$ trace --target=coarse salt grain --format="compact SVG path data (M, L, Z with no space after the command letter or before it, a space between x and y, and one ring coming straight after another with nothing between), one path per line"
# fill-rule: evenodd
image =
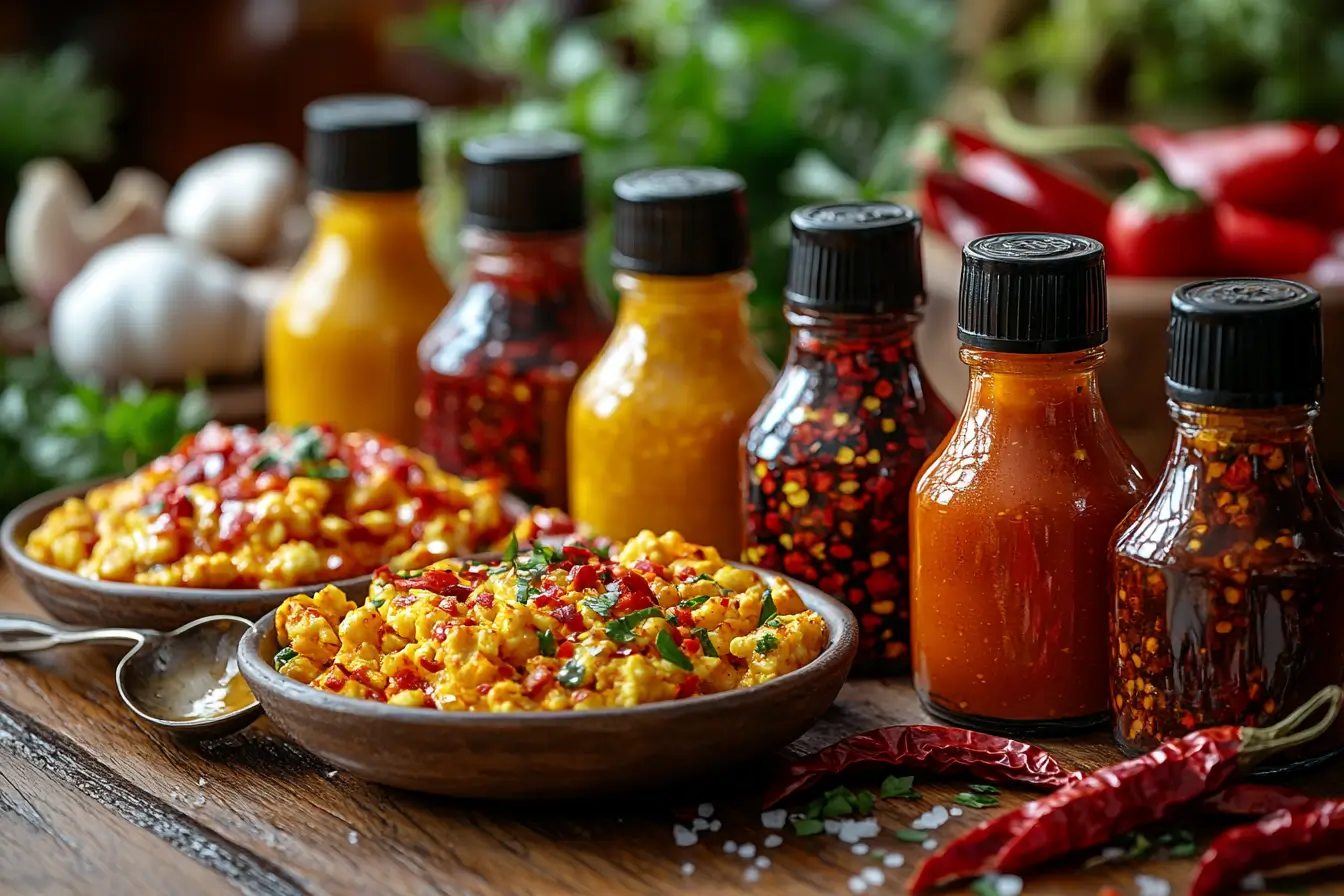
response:
M1134 880L1139 892L1139 896L1170 896L1171 886L1169 882L1163 878L1141 874L1135 876Z
M851 852L856 855L866 855L869 851L869 844L862 842L854 844L851 848Z
M694 845L698 842L698 836L696 832L682 825L676 824L673 829L674 839L678 847L688 847Z
M698 816L702 818L711 818L714 814L715 808L712 803L703 803L698 806L697 811Z
M873 886L881 886L885 881L885 876L881 869L874 867L866 867L861 872L861 876L868 885Z
M1104 848L1101 853L1102 858L1109 861L1121 858L1126 855L1126 850L1121 847L1114 846Z
M997 896L1020 896L1023 890L1023 882L1022 878L1012 875L1003 875L998 877L994 881L994 885Z
M709 830L712 832L717 832L721 829L722 825L721 821L717 819L712 819L709 824Z
M709 822L703 818L698 817L692 821L692 830L696 831L707 830L709 827Z
M1257 872L1248 875L1243 878L1241 882L1241 886L1242 890L1255 892L1264 891L1267 887L1266 879L1263 874Z
M784 842L783 837L777 834L766 835L764 842L765 848L774 848L780 846Z
M927 851L931 851L937 849L937 840L930 838L923 841L921 847Z
M733 854L737 852L738 846L736 842L732 840L727 840L723 845L723 851L728 854Z
M829 835L834 835L839 833L841 829L841 822L836 819L825 819L823 822L823 828L825 833Z
M934 807L929 813L932 817L932 818L940 823L946 822L950 815L949 810L945 807L940 805Z
M326 773L325 777L330 780L335 778L339 771L334 769Z
M850 878L848 882L848 886L851 892L856 893L864 893L868 888L868 884L862 877L857 875Z
M760 880L760 871L755 867L748 867L745 871L743 877L745 882L750 883L754 883Z
M758 856L755 860L756 867L763 869L769 868L773 862L769 857L763 856Z
M691 876L695 871L695 865L690 862L686 862L681 865L680 871L683 876Z
M349 844L354 845L358 843L359 836L357 832L353 830L348 832L347 839Z
M902 854L896 853L888 853L883 858L883 866L890 868L901 868L905 863L905 858Z
M959 807L952 807L949 811L949 815L953 817L961 816L963 814L963 810Z
M787 822L788 814L786 810L781 809L761 813L761 821L763 826L768 829L772 829L776 830L784 828Z
M204 787L206 782L205 783L205 778L202 777L198 778L198 787Z
M745 859L752 859L756 854L756 848L754 844L750 843L744 843L738 848L738 855Z
M841 822L837 834L841 841L850 844L856 843L860 840L878 836L881 830L880 826L875 818L869 818L854 820L845 820Z

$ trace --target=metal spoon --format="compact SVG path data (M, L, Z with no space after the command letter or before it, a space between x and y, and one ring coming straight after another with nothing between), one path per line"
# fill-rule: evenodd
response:
M123 702L140 717L175 734L200 739L222 737L247 727L261 715L262 709L245 684L237 665L237 643L253 623L240 617L219 615L201 618L168 633L125 628L94 628L73 626L19 615L0 614L0 655L33 652L63 645L131 643L132 647L116 667L116 683Z

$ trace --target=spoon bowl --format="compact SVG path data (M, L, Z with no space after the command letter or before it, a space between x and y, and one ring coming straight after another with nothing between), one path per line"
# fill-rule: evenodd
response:
M131 644L131 648L117 665L115 678L122 701L141 718L178 736L200 739L220 738L249 726L263 711L239 673L237 658L238 643L251 626L251 621L236 616L211 616L198 619L167 633L127 628L84 628L19 615L0 615L0 654L26 653L69 644Z

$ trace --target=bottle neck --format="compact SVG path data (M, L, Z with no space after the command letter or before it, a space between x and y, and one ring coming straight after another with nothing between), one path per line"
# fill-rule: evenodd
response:
M970 387L966 406L994 403L1000 407L1021 402L1033 403L1066 399L1100 403L1101 399L1096 374L1105 357L1104 347L1097 347L1075 352L1052 354L1019 354L995 352L963 346L960 350L960 359L970 367Z
M372 193L317 191L309 197L309 206L315 219L315 237L335 234L363 241L397 243L412 237L423 245L422 211L419 192Z
M512 234L469 227L462 232L461 243L468 254L471 280L496 282L509 293L523 297L531 295L542 297L564 294L563 284L585 283L584 267L586 240L586 231L542 234Z
M660 326L664 335L675 336L668 328L693 328L697 326L711 326L725 330L739 330L746 335L746 299L755 286L754 276L747 270L703 277L678 277L619 271L614 275L614 282L621 294L617 325Z
M791 326L790 363L810 364L819 360L834 364L844 358L868 357L883 362L915 362L913 335L921 316L918 311L887 313L878 315L860 314L832 314L787 303L784 313Z

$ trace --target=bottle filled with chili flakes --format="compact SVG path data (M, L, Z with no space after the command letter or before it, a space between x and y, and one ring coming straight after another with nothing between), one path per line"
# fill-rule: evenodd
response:
M1344 683L1344 515L1323 471L1312 430L1323 380L1321 298L1311 287L1283 280L1211 280L1179 287L1173 295L1169 334L1167 390L1178 431L1155 492L1118 529L1113 553L1112 692L1116 739L1127 752L1144 752L1164 740L1212 725L1264 726L1276 722L1325 685ZM1344 723L1302 749L1276 758L1277 768L1319 761L1344 747Z
M774 387L755 414L743 439L742 484L746 533L743 559L814 584L848 602L861 622L860 650L855 668L859 674L896 674L909 670L908 537L906 522L909 489L921 465L950 429L954 415L928 387L915 353L914 334L925 300L920 245L921 220L911 209L888 203L815 205L795 211L785 311L792 328L788 360Z
M421 446L448 472L473 478L498 477L527 502L562 508L567 505L566 431L569 400L576 380L600 350L611 330L611 307L585 276L586 217L580 140L564 133L510 133L468 141L463 148L466 212L462 243L469 256L468 272L453 300L419 344L422 384L417 410L422 423Z

